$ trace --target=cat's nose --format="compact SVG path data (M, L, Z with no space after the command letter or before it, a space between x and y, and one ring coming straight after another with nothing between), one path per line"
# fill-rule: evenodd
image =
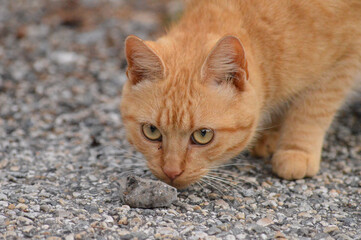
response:
M166 175L172 180L173 180L179 176L183 173L183 170L177 167L166 165L162 167L162 169L165 174Z

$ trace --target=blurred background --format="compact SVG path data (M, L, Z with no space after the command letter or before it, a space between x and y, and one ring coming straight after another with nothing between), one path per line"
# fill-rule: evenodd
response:
M30 148L41 149L40 155L50 147L52 152L81 146L85 147L98 136L122 142L124 137L120 124L118 108L122 86L126 79L124 71L126 64L123 52L123 42L127 35L134 34L145 39L153 39L162 34L169 23L181 14L183 6L181 1L167 0L61 0L0 0L0 7L0 159L8 155L11 148L14 154L20 154L17 144L9 148L10 141L23 143ZM18 166L20 160L12 160L11 164Z

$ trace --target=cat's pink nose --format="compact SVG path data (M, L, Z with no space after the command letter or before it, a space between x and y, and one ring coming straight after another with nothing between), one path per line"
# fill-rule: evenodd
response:
M171 167L167 165L166 165L162 167L162 169L165 174L166 175L172 180L173 180L179 176L183 173L183 170L179 168L175 167Z

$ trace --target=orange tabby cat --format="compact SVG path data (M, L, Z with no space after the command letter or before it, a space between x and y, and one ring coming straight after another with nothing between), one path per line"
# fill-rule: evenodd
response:
M124 87L121 105L121 112L130 142L146 157L149 168L160 179L178 188L183 188L200 179L211 169L235 156L252 143L254 155L268 157L271 153L273 171L279 176L286 179L298 179L315 175L319 169L321 152L324 136L337 110L342 104L350 89L354 87L361 70L361 0L300 0L296 1L282 0L275 1L263 0L189 0L183 18L169 30L167 34L156 41L144 41L131 35L125 41L125 51L128 64L127 74L129 79ZM257 129L275 128L261 132Z

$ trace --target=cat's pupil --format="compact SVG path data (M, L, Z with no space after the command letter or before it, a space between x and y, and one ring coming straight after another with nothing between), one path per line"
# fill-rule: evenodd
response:
M206 134L207 132L207 130L206 129L202 129L201 131L200 129L200 132L203 138Z
M153 126L150 126L150 129L153 134L155 132L157 128Z

